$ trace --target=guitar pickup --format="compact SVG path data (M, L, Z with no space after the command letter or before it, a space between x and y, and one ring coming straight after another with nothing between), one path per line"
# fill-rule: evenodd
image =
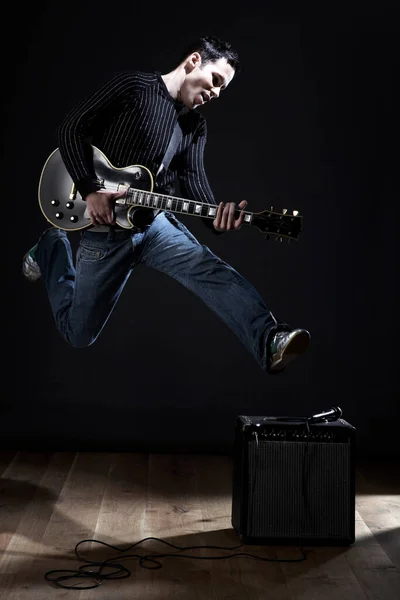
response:
M118 184L117 189L118 192L123 191L128 191L129 189L129 185L125 184ZM126 198L124 197L116 200L115 203L121 205L125 205L126 203Z

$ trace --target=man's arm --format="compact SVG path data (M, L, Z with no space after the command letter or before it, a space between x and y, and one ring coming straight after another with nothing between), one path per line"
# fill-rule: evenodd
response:
M178 177L182 193L189 199L204 203L212 204L216 204L215 198L208 180L204 164L204 152L207 139L207 128L205 119L201 118L200 122L197 128L192 142L189 147L180 158L180 162L178 170ZM213 225L213 220L208 218L203 218L202 221L214 234L219 235L225 232L220 232L215 229Z
M132 76L128 73L119 73L113 77L90 96L69 112L63 120L58 130L58 141L60 153L66 167L79 192L84 199L91 193L100 190L101 186L97 179L93 165L90 140L96 128L100 128L109 120L111 112L119 110L119 106L123 101L132 85Z
M210 186L206 173L204 163L204 153L207 137L206 119L201 119L193 140L188 149L181 158L181 164L178 170L178 176L181 188L186 197L190 199L211 204L216 204L215 198ZM236 220L235 218L236 206L233 202L229 203L221 203L218 205L216 217L214 220L207 218L202 219L205 225L216 235L220 235L230 230L236 230L240 228L244 218L243 211ZM243 210L247 204L247 201L242 201L237 207Z

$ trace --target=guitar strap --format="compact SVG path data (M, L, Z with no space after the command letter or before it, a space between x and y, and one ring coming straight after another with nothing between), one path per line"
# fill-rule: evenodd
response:
M177 120L172 135L165 153L155 176L155 184L158 188L158 179L167 169L182 138L182 131L178 121ZM137 228L141 231L144 231L147 226L153 221L160 211L159 209L149 209L144 207L137 210L132 217L132 221Z
M167 170L168 167L179 144L182 138L182 131L178 121L177 121L174 128L169 144L167 148L164 156L161 162L155 177L157 179L162 172Z

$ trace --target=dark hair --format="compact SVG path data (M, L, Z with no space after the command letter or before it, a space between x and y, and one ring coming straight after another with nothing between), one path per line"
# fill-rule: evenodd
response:
M202 59L202 63L205 64L216 61L222 58L226 59L229 64L237 74L241 68L237 52L232 47L231 43L227 41L224 41L214 36L205 36L191 42L186 48L182 54L179 62L181 62L194 52L198 52Z

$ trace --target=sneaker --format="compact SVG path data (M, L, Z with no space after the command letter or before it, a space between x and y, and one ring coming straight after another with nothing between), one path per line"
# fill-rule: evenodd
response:
M308 331L303 329L295 329L288 332L284 331L276 333L273 337L270 343L271 355L271 362L269 368L269 372L274 374L283 371L289 362L290 362L305 351L308 347L310 339L310 335Z
M35 254L37 250L39 243L44 235L49 231L56 229L53 225L45 230L40 236L36 244L24 255L22 263L22 270L23 274L28 280L33 281L38 280L41 276L41 272L40 268L35 259Z
M41 276L41 272L39 266L35 260L35 254L38 244L36 244L23 256L22 269L23 274L29 281L34 281L38 280Z

